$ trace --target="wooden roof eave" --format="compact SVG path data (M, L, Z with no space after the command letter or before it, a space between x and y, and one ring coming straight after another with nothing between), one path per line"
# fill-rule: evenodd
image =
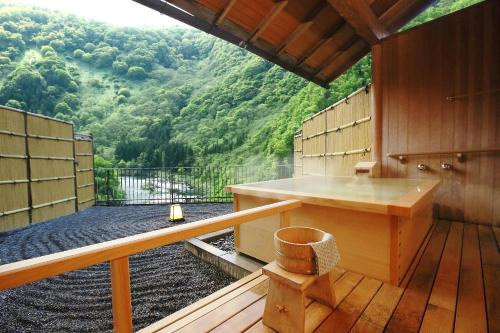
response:
M200 1L184 0L133 0L139 3L191 26L245 49L298 75L323 87L327 88L332 81L370 52L370 46L374 45L398 30L407 22L437 0L398 0L381 13L380 9L372 9L372 4L378 4L373 0L361 3L355 0L324 0L301 17L298 24L280 44L274 45L259 36L264 35L266 28L273 26L273 21L291 0L273 0L274 4L253 29L245 28L227 17L238 0L228 0L216 10L205 7ZM293 56L284 51L313 26L313 22L325 8L332 8L345 21L325 34L303 54ZM324 53L326 47L328 54Z
M308 72L301 68L297 68L281 59L275 54L258 47L252 43L247 42L251 36L241 28L234 24L226 20L224 23L224 28L231 28L226 30L214 24L214 15L207 9L202 6L195 3L183 0L177 0L169 2L165 2L160 0L134 0L134 1L191 26L220 38L226 41L243 48L263 58L280 66L285 69L298 75L323 87L327 88L330 83L313 76ZM180 9L178 8L189 9L190 11Z

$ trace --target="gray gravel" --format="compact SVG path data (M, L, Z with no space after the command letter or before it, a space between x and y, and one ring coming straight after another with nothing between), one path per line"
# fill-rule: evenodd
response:
M223 251L230 253L231 253L235 252L234 243L234 234L232 233L229 235L227 235L216 239L209 242L209 244L218 248Z
M101 264L82 270L72 272L59 276L20 287L0 292L0 332L100 332L112 330L111 296L109 269L109 264ZM102 207L93 207L78 213L8 233L0 234L0 259L2 264L13 262L144 232L172 226L166 219L169 206L148 206ZM232 278L190 254L184 248L182 243L176 243L130 257L134 329L140 329L210 294L234 281ZM184 206L186 223L231 212L232 208L230 204L194 204Z

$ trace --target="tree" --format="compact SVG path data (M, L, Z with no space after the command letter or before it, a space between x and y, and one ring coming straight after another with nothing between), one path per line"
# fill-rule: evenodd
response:
M86 43L84 47L84 51L86 51L88 53L92 53L96 48L95 44L94 44L90 42L89 42L87 43Z
M6 106L21 110L24 108L24 103L22 103L16 100L12 99L9 99L5 104Z
M40 73L30 66L24 65L23 66L19 66L11 73L7 77L6 81L0 90L0 104L4 104L11 100L15 100L25 104L26 111L36 111L39 104L42 98L46 83L46 82Z
M68 104L64 102L61 102L57 104L54 110L54 113L57 114L63 114L68 115L72 113L72 109L71 108Z
M120 61L117 60L112 63L112 68L114 73L121 75L126 74L128 69L128 66L126 62Z
M80 49L76 49L73 53L73 56L78 59L82 58L82 57L85 53L84 51Z
M147 77L147 73L146 72L142 67L134 66L132 67L130 67L127 72L127 77L134 80L141 80L146 78Z
M93 60L98 68L102 68L109 67L111 66L116 56L119 52L117 48L108 46L101 46L97 48L96 48L92 54L93 56Z
M125 97L130 97L131 95L130 90L126 88L122 88L118 91L118 95L121 95Z

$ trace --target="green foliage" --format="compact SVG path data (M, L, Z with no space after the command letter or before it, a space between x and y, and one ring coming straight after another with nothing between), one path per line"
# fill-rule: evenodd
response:
M55 114L65 114L67 115L71 113L71 108L68 104L64 102L59 102L55 107Z
M57 117L74 123L78 131L93 132L97 151L96 166L110 167L115 163L126 166L172 166L256 163L270 168L281 162L292 162L293 134L300 128L304 118L323 109L369 83L371 58L367 56L331 84L328 90L311 83L239 48L194 29L175 28L161 30L121 28L38 9L30 9L0 4L0 104ZM479 0L441 0L414 20L405 29L474 3ZM116 187L112 175L109 191L118 191Z
M118 104L122 104L127 103L127 99L126 97L122 95L118 95L116 99L116 103Z
M16 100L12 99L9 99L5 104L6 106L21 110L22 109L25 107L24 103L22 103Z
M131 95L130 90L126 88L122 88L118 91L118 95L120 95L126 97L130 97Z
M85 53L83 50L79 49L78 49L73 52L73 56L78 59L81 59L82 57Z
M112 64L112 68L114 73L121 75L126 74L128 69L128 64L122 61L114 61Z
M129 68L127 72L127 77L133 80L141 80L146 78L147 76L147 74L144 68L137 66L133 66Z

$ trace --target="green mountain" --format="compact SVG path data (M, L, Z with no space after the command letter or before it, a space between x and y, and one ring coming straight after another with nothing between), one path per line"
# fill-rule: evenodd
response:
M333 83L329 89L324 89L255 56L244 50L193 29L179 28L156 30L114 27L102 23L40 9L0 4L0 104L71 121L79 132L89 132L94 135L97 154L119 166L160 166L262 163L267 164L291 162L293 133L299 128L304 118L341 99L370 81L370 57L366 57ZM442 0L415 19L410 26L435 18L473 3L478 0Z

